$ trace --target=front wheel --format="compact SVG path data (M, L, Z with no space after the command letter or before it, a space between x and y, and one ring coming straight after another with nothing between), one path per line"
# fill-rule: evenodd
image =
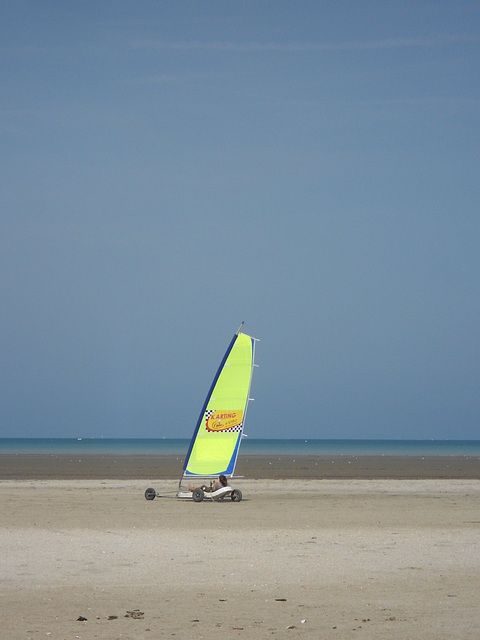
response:
M231 493L231 500L235 502L238 502L242 500L242 492L238 489L234 489Z
M156 492L155 489L151 488L147 488L145 492L145 496L146 500L154 500L156 496Z
M203 501L204 497L204 492L203 490L199 488L200 489L195 489L192 494L193 501L198 502L199 502Z

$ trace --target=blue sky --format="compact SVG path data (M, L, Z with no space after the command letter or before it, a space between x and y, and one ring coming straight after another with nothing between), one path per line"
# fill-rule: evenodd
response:
M260 339L247 432L252 437L478 439L480 422L480 250L479 146L480 120L480 4L476 2L197 2L16 2L0 4L1 97L0 286L1 301L0 437L189 437L220 358L242 319L247 333Z

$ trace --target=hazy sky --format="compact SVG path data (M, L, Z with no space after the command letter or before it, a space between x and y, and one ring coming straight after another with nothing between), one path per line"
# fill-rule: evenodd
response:
M480 437L480 29L480 2L232 1L77 2L16 0L0 4L0 159L0 298L0 437L189 437L222 354L243 319L245 332L260 339L246 433L251 437L476 439Z

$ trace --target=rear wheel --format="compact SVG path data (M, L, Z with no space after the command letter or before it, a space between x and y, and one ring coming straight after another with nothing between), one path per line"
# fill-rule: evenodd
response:
M231 500L235 502L238 502L242 500L242 492L238 489L233 489L231 493Z
M156 492L155 489L151 488L147 488L145 492L145 498L148 500L154 500L156 496Z
M200 489L195 489L192 494L193 501L198 502L199 502L203 501L204 497L204 492L203 490L199 488Z

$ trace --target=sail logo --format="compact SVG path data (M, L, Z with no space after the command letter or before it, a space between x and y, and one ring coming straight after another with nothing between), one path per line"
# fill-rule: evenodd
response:
M243 411L239 410L233 411L207 411L205 415L206 419L205 425L208 432L224 432L241 431L243 420Z

